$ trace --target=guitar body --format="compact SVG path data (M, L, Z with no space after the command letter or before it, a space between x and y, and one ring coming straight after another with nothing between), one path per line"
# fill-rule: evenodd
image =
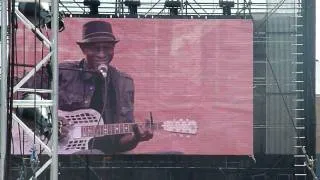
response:
M197 121L186 119L172 120L168 120L160 122L132 123L125 123L105 124L99 112L93 109L82 109L74 111L63 111L59 110L58 114L59 122L59 135L58 154L74 154L83 151L84 153L92 149L89 146L89 142L92 138L110 135L128 134L133 133L133 127L137 126L147 128L153 131L157 130L161 130L172 133L179 134L181 136L185 135L188 137L191 135L196 135L198 130ZM29 136L21 131L17 123L13 123L14 131L13 138L15 154L22 153L31 153L30 149L34 147L33 137ZM36 147L37 152L44 151L37 142ZM45 139L47 144L51 144L51 139ZM20 136L23 136L24 142L19 144L21 138Z
M67 134L59 139L59 154L71 154L76 153L83 150L87 150L89 149L88 144L91 138L93 137L83 137L82 134L82 130L84 126L89 126L93 127L98 125L98 121L100 126L104 124L103 118L99 115L101 114L95 110L91 109L84 109L86 110L81 109L83 110L78 110L70 112L60 111L59 109L58 116L59 114L59 119L62 123L60 127L67 131Z

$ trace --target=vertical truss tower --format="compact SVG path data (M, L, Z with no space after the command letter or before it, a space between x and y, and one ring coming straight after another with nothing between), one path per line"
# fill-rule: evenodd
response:
M18 92L34 92L34 89L29 89L21 88L43 65L50 61L52 68L53 78L51 86L51 89L36 89L36 93L51 93L51 99L47 100L37 100L36 102L32 100L13 100L12 107L34 108L36 103L37 107L52 107L52 136L50 145L45 144L41 139L35 136L36 143L40 144L44 149L49 158L46 162L41 164L41 167L37 169L32 178L36 178L47 168L51 165L51 180L58 180L58 157L57 153L58 135L57 107L58 101L58 78L57 57L58 23L58 1L52 0L51 3L52 7L51 16L51 24L52 30L51 39L47 39L41 32L41 31L32 24L17 8L13 10L8 4L8 0L2 0L1 19L2 24L1 33L2 40L1 47L1 97L0 95L1 103L1 140L0 144L1 150L0 175L0 179L6 179L7 172L6 171L8 165L7 163L10 153L6 147L8 140L6 135L11 129L6 125L9 120L19 124L22 129L26 132L28 136L34 137L34 133L13 111L12 116L7 115L9 104L7 98ZM37 36L41 38L48 49L49 49L49 53L30 71L23 77L19 81L13 88L9 87L7 83L7 73L10 71L9 67L10 59L13 55L7 50L15 47L9 47L12 45L11 40L12 36L9 32L7 27L16 28L12 25L6 26L10 15L12 19L13 17L10 12L15 12L15 16L32 32ZM10 91L14 94L7 95Z

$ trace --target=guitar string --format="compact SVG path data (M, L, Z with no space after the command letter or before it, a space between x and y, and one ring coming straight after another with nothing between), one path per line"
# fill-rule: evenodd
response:
M172 128L173 127L177 127L182 126L181 123L184 123L178 121L179 125L174 124L174 125L171 124L176 122L172 122L166 125L166 123L164 122L158 122L154 123L153 121L152 125L148 123L147 124L142 122L134 123L125 123L111 124L97 125L93 126L97 129L101 129L99 133L97 133L96 129L92 134L89 129L86 136L89 136L93 134L94 136L102 134L105 134L103 133L100 132L103 131L103 130L107 132L106 134L109 135L113 135L118 133L122 134L123 133L129 133L128 128L125 126L129 126L129 129L130 130L130 125L149 125L151 129L157 130L162 128L166 130L165 128L168 127ZM194 121L190 121L190 122L185 124L185 126L192 128L197 128L197 126L198 125L194 124ZM193 134L195 133L177 131L173 131L171 132L182 133ZM83 126L86 128L90 129L92 126ZM111 130L111 134L110 132Z

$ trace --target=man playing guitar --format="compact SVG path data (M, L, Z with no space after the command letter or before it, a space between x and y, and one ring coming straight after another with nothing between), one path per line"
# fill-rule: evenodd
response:
M134 103L134 86L133 79L128 75L118 70L110 65L114 55L114 50L116 43L120 41L113 35L111 24L103 21L91 21L83 25L83 39L77 42L85 57L79 61L66 61L59 64L59 109L65 111L73 111L81 109L94 109L102 115L96 124L134 123L133 113ZM136 147L139 142L150 140L153 136L152 130L141 128L137 125L132 126L133 133L110 135L92 138L88 143L89 151L96 153L100 151L105 154L113 154L128 151ZM28 88L45 88L48 84L50 77L47 72L43 73L36 73L36 79L27 83ZM61 122L62 125L69 122ZM81 153L88 153L88 151L84 151ZM61 135L65 134L62 130Z

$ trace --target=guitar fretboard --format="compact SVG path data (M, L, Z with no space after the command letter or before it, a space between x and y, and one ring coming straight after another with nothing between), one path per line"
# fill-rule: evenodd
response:
M124 134L133 133L133 125L135 125L135 123L122 123L120 124L111 124L92 126L83 126L81 127L81 131L82 137L95 137L107 135L111 135ZM164 123L155 123L151 124L143 124L143 125L153 130L163 129L162 128L162 124ZM138 125L142 125L142 124L138 124Z

